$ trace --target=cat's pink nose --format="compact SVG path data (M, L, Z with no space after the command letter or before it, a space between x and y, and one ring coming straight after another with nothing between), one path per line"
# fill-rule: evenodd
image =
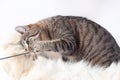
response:
M31 53L32 49L31 47L30 47L28 47L28 51L30 51Z

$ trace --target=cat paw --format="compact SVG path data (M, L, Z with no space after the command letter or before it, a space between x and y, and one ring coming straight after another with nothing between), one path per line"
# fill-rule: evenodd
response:
M32 56L32 60L35 61L38 57L36 53L32 53L31 56Z

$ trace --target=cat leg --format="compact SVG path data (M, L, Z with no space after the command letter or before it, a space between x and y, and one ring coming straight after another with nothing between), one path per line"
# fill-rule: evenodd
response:
M55 39L57 40L43 41L36 41L32 44L35 44L31 46L33 50L33 52L38 53L39 52L52 51L60 53L62 55L67 55L65 56L70 55L74 53L76 49L76 45L75 40L69 40L71 41L66 40L68 41L61 39Z

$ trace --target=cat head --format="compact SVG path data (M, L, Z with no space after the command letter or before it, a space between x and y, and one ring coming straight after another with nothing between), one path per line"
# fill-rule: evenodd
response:
M20 44L27 50L28 50L30 44L36 40L39 39L39 34L40 36L39 32L40 32L39 28L35 25L27 25L23 26L18 26L14 29L21 34Z
M42 26L41 28L41 25L31 24L29 25L22 26L18 26L14 29L21 34L21 37L20 42L22 46L26 49L28 49L29 45L30 45L34 42L36 41L40 41L49 40L50 38L49 34L49 30Z

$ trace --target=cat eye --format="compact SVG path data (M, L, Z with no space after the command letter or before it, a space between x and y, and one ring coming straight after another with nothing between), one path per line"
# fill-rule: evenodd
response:
M29 44L29 41L27 39L26 43Z
M39 52L39 50L36 50L36 52Z

